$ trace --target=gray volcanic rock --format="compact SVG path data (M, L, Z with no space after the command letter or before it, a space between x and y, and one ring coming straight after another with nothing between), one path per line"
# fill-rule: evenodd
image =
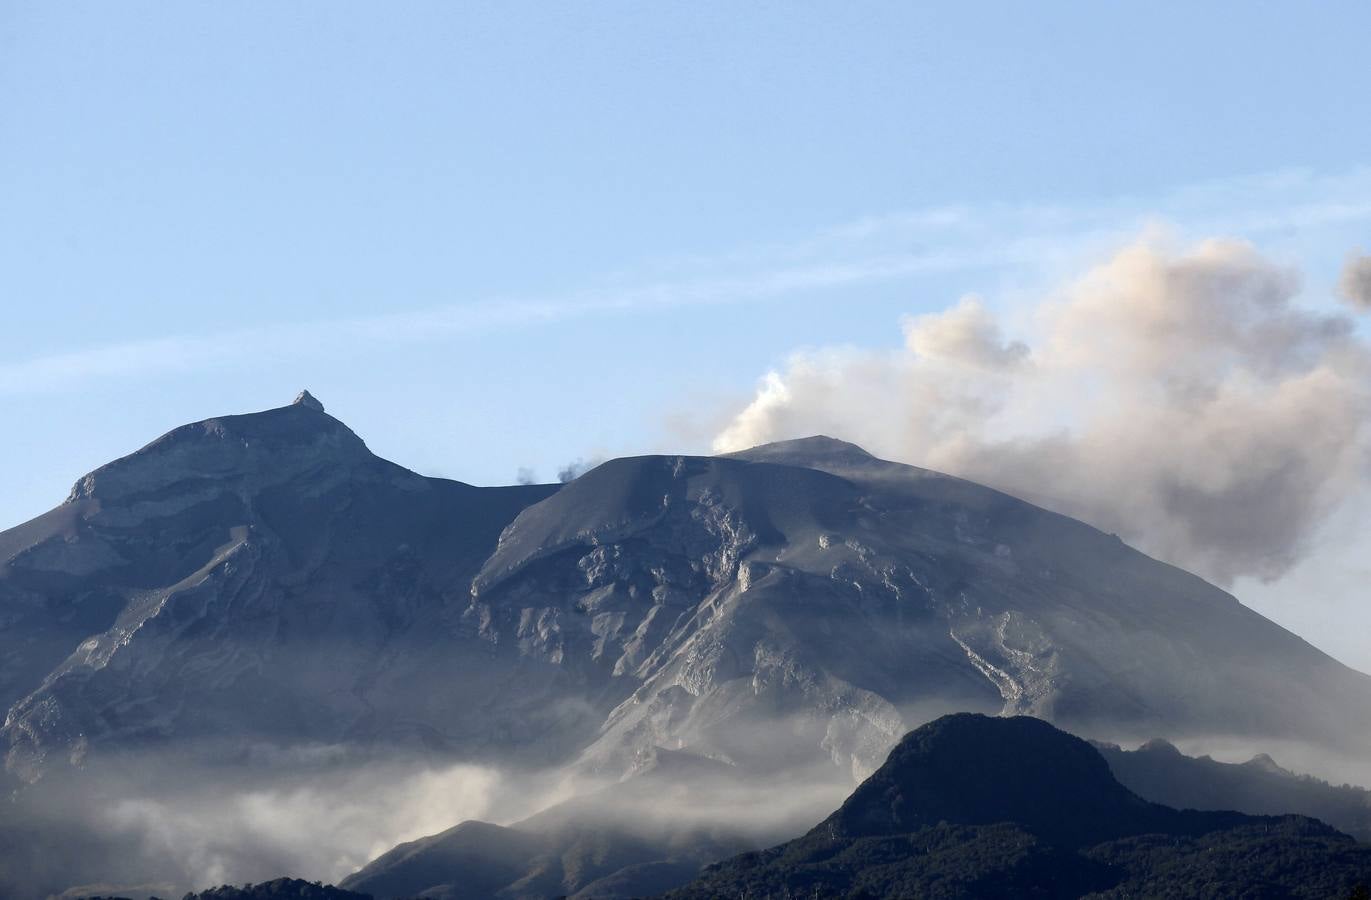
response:
M930 589L949 636L1001 694L1005 714L1031 714L1089 732L1120 727L1132 732L1149 720L1162 726L1152 734L1221 733L1292 736L1354 747L1371 729L1371 678L1346 667L1199 578L1141 554L1109 534L971 482L876 459L849 444L820 437L755 448L735 456L779 463L792 453L797 463L840 476L855 485L869 513L852 524L863 533L869 570L908 565Z
M587 660L637 687L611 714L584 763L617 772L644 746L684 747L744 766L797 763L818 751L859 777L873 768L905 727L949 708L1038 715L1087 733L1216 733L1290 736L1343 746L1371 730L1371 679L1343 666L1198 578L1144 556L1113 536L978 485L872 457L851 444L820 437L761 447L725 458L648 457L608 462L515 518L472 586L483 620L536 655Z

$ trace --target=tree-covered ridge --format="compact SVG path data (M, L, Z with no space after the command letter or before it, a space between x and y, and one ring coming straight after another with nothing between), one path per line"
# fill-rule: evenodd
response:
M1245 898L1261 900L1350 897L1371 879L1371 848L1316 820L1296 816L1260 817L1228 812L1181 811L1144 801L1119 784L1096 748L1041 721L1024 717L1005 719L963 714L944 717L907 735L881 767L834 814L799 839L762 852L746 854L708 868L699 880L666 896L676 900L730 897L764 900L799 898L1115 898Z
M371 900L371 895L357 893L330 885L290 878L282 878L267 882L236 887L229 885L208 889L199 893L188 894L181 900Z
M330 885L293 878L281 878L270 881L239 886L225 885L185 894L180 900L373 900L372 895L353 892ZM126 897L89 896L82 900L130 900Z

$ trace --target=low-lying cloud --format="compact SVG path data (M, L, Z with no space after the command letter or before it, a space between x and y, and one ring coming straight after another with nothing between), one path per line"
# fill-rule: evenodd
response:
M199 888L250 877L259 880L290 872L337 880L398 843L441 831L460 821L490 814L501 776L489 769L470 764L401 773L389 769L357 771L346 779L215 792L211 798L187 794L168 796L136 795L119 798L103 810L103 824L111 830L136 836L146 858L180 860L182 877Z
M755 396L715 438L717 453L816 432L859 442L874 453L984 482L1112 531L1152 553L1224 584L1244 575L1275 580L1306 553L1318 526L1353 488L1366 482L1371 353L1348 315L1307 310L1297 303L1300 277L1240 241L1210 240L1178 252L1155 239L1140 239L1026 312L1022 339L1008 338L1005 322L976 297L966 297L944 312L906 319L902 348L886 351L843 347L799 352L764 378ZM1355 273L1344 278L1344 293L1354 301L1360 281Z
M286 875L336 882L400 843L441 832L472 818L507 826L575 798L554 820L571 815L584 826L604 824L651 839L717 829L759 847L797 836L837 806L854 785L840 769L823 763L740 776L721 764L667 765L627 784L569 767L530 769L419 760L404 754L389 760L353 754L344 747L254 747L235 764L203 765L204 752L223 759L216 744L100 759L64 780L43 780L0 800L0 896L47 896L52 893L174 896L224 883L259 882ZM784 740L789 729L780 723L770 740Z

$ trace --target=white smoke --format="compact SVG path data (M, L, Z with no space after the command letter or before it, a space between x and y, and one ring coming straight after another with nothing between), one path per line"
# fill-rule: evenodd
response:
M1119 534L1150 552L1224 584L1243 574L1269 580L1280 576L1305 553L1315 529L1366 474L1371 355L1348 316L1307 311L1296 304L1300 278L1239 241L1211 240L1177 253L1155 238L1144 237L1027 312L1024 340L1007 340L1001 322L977 298L966 298L943 313L909 318L903 324L904 346L892 351L840 348L802 352L764 377L753 400L717 435L714 450L725 451L821 432L858 442L874 453L987 483Z
M596 457L589 460L579 458L560 467L558 471L558 482L565 484L575 480L587 472L603 463L605 459Z

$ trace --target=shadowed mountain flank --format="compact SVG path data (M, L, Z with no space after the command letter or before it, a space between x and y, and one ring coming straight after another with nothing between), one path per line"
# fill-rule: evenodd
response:
M1322 820L1361 841L1371 841L1371 790L1350 785L1335 785L1311 776L1297 774L1278 765L1271 757L1262 753L1243 763L1225 763L1206 757L1189 757L1165 740L1153 740L1130 752L1112 744L1095 744L1118 780L1134 792L1153 801L1180 808L1237 810L1245 813L1266 815L1294 813Z

